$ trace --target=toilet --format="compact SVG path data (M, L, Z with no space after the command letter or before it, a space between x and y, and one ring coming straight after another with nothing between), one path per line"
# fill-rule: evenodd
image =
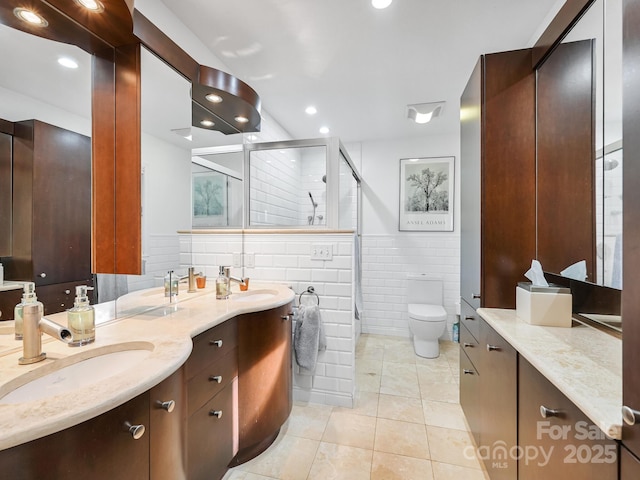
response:
M412 334L415 353L419 356L427 358L435 358L439 356L439 338L444 332L446 328L447 313L443 306L443 289L442 280L422 274L413 274L408 276L407 292L409 327Z

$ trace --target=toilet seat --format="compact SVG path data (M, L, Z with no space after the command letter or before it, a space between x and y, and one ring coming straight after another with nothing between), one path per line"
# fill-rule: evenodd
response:
M409 317L417 320L434 322L446 320L448 315L442 305L420 304L408 304L408 311Z

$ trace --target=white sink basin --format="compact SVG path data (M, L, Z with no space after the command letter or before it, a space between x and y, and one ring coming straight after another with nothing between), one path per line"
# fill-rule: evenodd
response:
M249 291L237 293L233 293L230 297L232 301L241 302L249 302L266 300L274 298L277 294L277 292L272 290L256 290L254 291Z
M132 368L150 355L153 349L153 344L146 342L131 342L122 344L112 345L86 351L57 360L19 377L0 387L0 404L12 404L38 400L65 393L100 382Z

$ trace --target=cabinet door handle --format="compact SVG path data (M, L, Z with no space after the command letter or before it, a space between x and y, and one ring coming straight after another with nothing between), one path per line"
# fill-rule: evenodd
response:
M220 375L218 376L211 376L209 377L209 381L213 381L218 383L219 385L222 381L223 377Z
M209 341L210 345L214 345L220 348L223 346L223 341L221 340L216 340L212 341Z
M221 418L223 414L222 410L211 410L209 413L210 416L213 416L219 419L220 418Z
M289 315L283 315L282 314L281 319L285 321L291 320L290 319L291 314L287 314Z
M39 276L42 278L46 278L46 276L47 276L45 272L42 272Z
M476 373L472 370L468 369L463 369L463 373L466 375L473 375Z
M473 348L474 345L470 343L464 342L463 345L464 348Z
M492 351L501 351L501 347L494 345L487 344L486 347L487 351L491 352Z
M624 422L629 425L635 425L636 422L640 421L640 411L632 409L627 406L622 406L622 414Z
M175 406L175 402L174 400L162 401L158 400L157 403L158 407L165 410L169 413L170 413L174 410Z
M472 298L475 299L479 299L481 298L481 294L474 294L476 293L472 294Z
M561 416L561 410L555 409L551 409L541 405L540 408L540 413L543 418L557 417Z
M67 295L68 295L72 292L68 289L67 289L63 292Z
M465 320L470 321L475 321L475 317L473 316L465 316Z
M132 438L136 440L140 439L144 434L145 433L145 429L144 425L133 425L129 422L125 422L124 426L126 431L131 434Z

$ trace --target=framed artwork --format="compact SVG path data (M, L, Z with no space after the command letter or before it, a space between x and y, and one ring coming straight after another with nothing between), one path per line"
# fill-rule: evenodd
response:
M204 227L227 226L227 175L214 171L208 172L198 172L192 174L192 223L193 227Z
M420 158L400 159L400 196L399 231L453 231L454 169L455 157L430 157Z

